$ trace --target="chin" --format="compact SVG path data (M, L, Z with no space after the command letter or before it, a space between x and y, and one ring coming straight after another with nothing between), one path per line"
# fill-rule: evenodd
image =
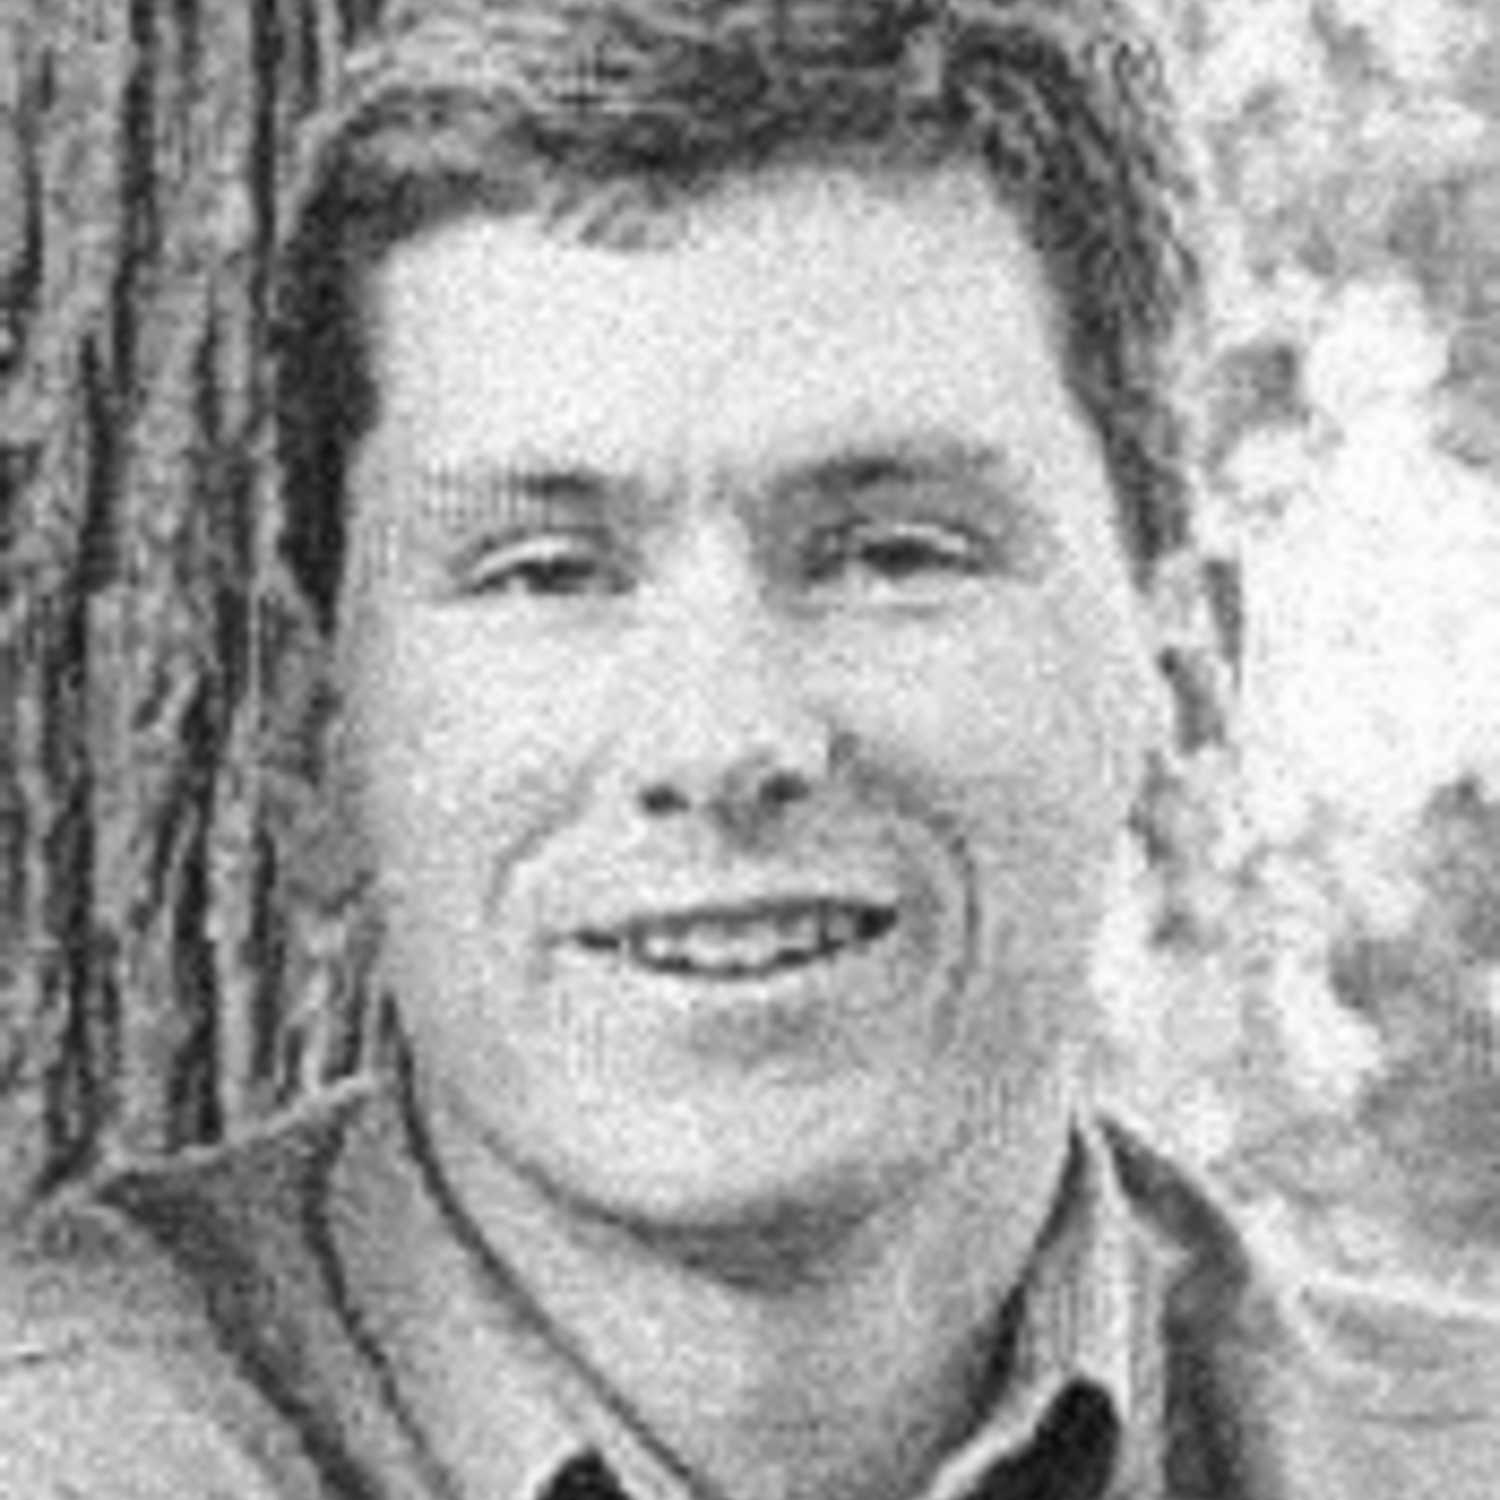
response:
M588 1122L533 1162L538 1177L574 1211L631 1228L635 1233L720 1255L733 1243L809 1247L845 1234L904 1191L923 1169L947 1154L930 1118L919 1123L909 1106L862 1080L844 1085L782 1091L750 1101L719 1095L695 1108L691 1101L593 1110L574 1118Z

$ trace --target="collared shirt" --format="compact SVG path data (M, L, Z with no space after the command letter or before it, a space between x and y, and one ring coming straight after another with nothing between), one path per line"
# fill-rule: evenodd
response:
M399 1371L394 1387L407 1419L459 1494L501 1500L546 1500L549 1482L589 1455L600 1455L630 1500L685 1500L682 1481L636 1426L621 1416L558 1331L496 1261L466 1251L462 1230L391 1109L379 1113L374 1131L354 1132L331 1178L332 1198L340 1207L328 1226L332 1257L343 1269L349 1313L365 1340ZM1046 1448L1052 1494L1104 1500L1107 1477L1143 1460L1122 1444L1157 1430L1136 1408L1158 1383L1132 1367L1131 1351L1153 1347L1131 1336L1137 1282L1128 1216L1106 1149L1094 1131L1080 1127L1053 1213L1008 1317L997 1318L997 1390L975 1434L942 1466L925 1500L960 1500L985 1488L997 1496L1039 1493L1019 1472L1040 1440ZM475 1390L504 1392L500 1406L511 1419L502 1439ZM1054 1488L1063 1472L1076 1481L1069 1490Z
M682 1476L576 1359L522 1292L467 1249L420 1162L392 1090L358 1085L297 1120L234 1147L116 1176L88 1199L49 1212L0 1283L0 1497L212 1495L230 1500L687 1500ZM1386 1304L1309 1287L1277 1289L1204 1188L1117 1126L1081 1124L1055 1211L1002 1325L996 1387L981 1423L914 1500L1386 1500L1466 1500L1500 1493L1500 1330L1465 1310Z

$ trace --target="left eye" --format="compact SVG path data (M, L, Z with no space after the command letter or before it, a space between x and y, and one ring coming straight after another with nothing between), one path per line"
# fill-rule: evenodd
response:
M573 536L542 537L479 553L478 557L466 562L460 569L464 593L478 595L561 599L618 592L622 586L619 570L603 546L595 539Z
M918 583L936 576L971 575L983 570L982 550L974 537L953 526L918 524L843 527L817 545L809 572L814 581L822 581L834 575L863 575L885 584Z

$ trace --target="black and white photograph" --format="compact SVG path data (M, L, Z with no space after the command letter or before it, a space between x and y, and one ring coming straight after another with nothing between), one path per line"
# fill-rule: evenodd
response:
M0 0L0 1500L1496 1500L1500 1495L1500 5L1465 0Z

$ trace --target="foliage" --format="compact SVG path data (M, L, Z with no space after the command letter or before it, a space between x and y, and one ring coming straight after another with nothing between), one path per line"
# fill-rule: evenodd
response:
M1493 1060L1500 1019L1500 670L1500 404L1496 387L1500 232L1500 24L1479 4L1434 0L1396 7L1365 0L1169 0L1160 8L1182 51L1184 91L1197 120L1217 200L1205 541L1241 568L1249 623L1235 763L1209 794L1215 808L1168 879L1167 902L1195 914L1112 989L1133 996L1122 1092L1221 1174L1274 1234L1350 1265L1437 1273L1470 1288L1500 1286L1500 1159L1490 1127L1500 1096Z

